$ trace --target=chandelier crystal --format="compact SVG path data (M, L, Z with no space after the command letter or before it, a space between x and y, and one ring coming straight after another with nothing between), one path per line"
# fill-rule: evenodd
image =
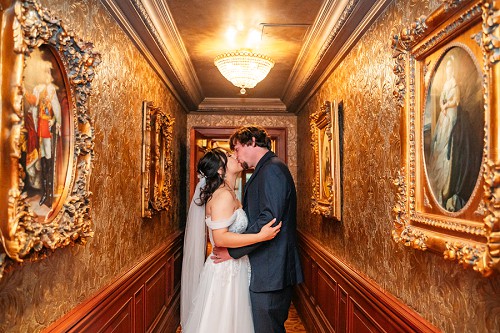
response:
M247 88L253 88L268 75L269 72L274 65L274 61L267 56L261 54L255 53L250 50L243 49L235 51L221 54L214 59L214 63L224 77L234 85L241 88L240 93L245 94Z

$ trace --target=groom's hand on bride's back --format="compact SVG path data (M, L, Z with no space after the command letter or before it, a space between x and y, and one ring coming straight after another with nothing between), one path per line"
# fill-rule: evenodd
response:
M220 263L228 260L233 258L229 255L227 248L223 247L214 247L212 252L213 254L211 257L214 263Z

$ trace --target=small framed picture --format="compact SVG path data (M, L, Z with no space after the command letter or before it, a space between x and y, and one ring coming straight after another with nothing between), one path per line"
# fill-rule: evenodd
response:
M143 101L143 132L142 155L142 193L141 216L147 218L151 218L154 213L162 210L166 210L170 207L171 201L171 194L172 180L171 176L172 160L173 129L174 119L164 113L159 107L155 107L152 102Z
M341 188L341 125L342 103L325 101L319 110L315 113L311 115L311 122L312 144L315 156L315 179L313 187L313 195L311 207L311 211L322 215L325 217L341 221L341 201L342 197Z

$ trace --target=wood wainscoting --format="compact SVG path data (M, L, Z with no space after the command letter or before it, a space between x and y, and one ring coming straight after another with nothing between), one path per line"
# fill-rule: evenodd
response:
M403 303L383 290L372 281L356 272L336 258L311 237L299 231L299 243L301 260L303 267L305 282L298 286L294 299L294 303L308 332L362 333L367 332L441 332Z
M119 278L92 297L79 305L66 315L47 328L44 332L128 332L132 333L147 332L175 332L179 319L180 285L183 232L178 232L173 235L161 246L152 252Z

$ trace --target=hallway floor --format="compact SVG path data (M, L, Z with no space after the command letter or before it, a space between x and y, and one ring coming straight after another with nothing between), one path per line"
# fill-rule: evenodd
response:
M285 323L285 328L287 333L307 333L295 308L293 304L294 303L292 303L287 321ZM181 333L180 327L179 327L176 332L177 333Z
M287 333L307 333L307 332L304 327L298 314L297 311L292 303L287 321L285 323L285 328Z

